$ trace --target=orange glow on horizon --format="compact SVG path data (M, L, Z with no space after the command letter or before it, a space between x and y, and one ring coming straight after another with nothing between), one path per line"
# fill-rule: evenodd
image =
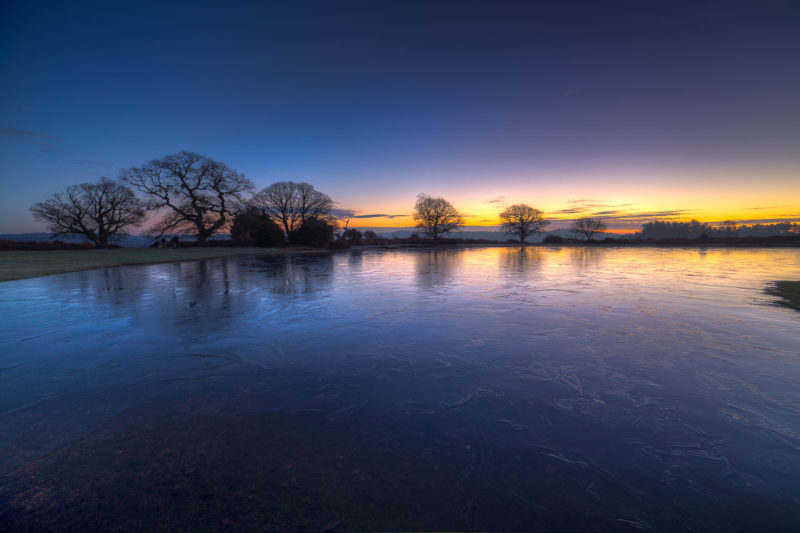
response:
M425 192L449 200L464 216L465 226L490 228L500 223L499 214L505 207L517 203L525 203L543 211L553 229L565 227L574 219L582 217L602 218L612 232L619 233L632 233L640 230L643 223L654 221L684 221L695 220L715 226L729 219L745 225L800 221L800 169L794 163L757 166L659 169L641 168L565 172L555 181L549 174L513 175L504 178L490 179L479 176L471 176L464 180L464 187L454 189L433 179ZM361 199L360 204L367 207L356 212L403 214L392 218L376 217L351 220L351 226L399 228L415 226L412 216L415 193L397 186L392 195L400 201L390 201L378 195Z

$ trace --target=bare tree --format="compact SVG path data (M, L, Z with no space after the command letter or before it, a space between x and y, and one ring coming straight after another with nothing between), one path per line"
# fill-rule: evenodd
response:
M449 202L442 198L436 198L428 196L424 194L418 194L416 202L413 217L417 223L417 227L424 231L429 238L436 239L448 232L454 230L463 225L463 217Z
M531 234L540 233L550 222L545 220L543 212L525 204L515 204L502 211L499 216L502 222L501 227L502 231L512 234L516 234L519 238L522 245Z
M587 242L591 240L593 234L597 232L603 232L607 227L605 223L601 219L585 217L575 221L570 228L570 231L574 233L583 235L587 238Z
M193 152L185 151L151 161L140 167L135 167L121 171L122 179L146 195L148 209L154 210L163 209L167 211L166 215L152 230L155 234L162 235L170 232L195 234L198 241L202 243L215 233L228 225L237 207L244 202L243 194L253 190L254 184L243 175L224 164Z
M274 183L260 191L253 197L250 203L261 209L283 227L287 235L292 231L297 230L308 218L327 218L334 205L332 199L326 194L319 192L310 184L303 182L282 181Z
M70 234L82 234L99 246L106 246L108 242L121 234L124 228L139 225L145 217L144 203L136 197L131 189L113 180L103 177L96 183L85 183L75 186L69 186L64 193L56 193L48 200L34 204L30 210L37 221L47 223L54 237Z

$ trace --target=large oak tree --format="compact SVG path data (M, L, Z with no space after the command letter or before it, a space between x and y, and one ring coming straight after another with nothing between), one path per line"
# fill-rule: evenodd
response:
M525 204L515 204L502 211L499 216L502 222L501 227L502 231L507 233L514 234L520 239L520 244L524 243L527 237L533 234L541 232L550 222L545 220L543 212Z
M421 193L417 198L415 205L413 217L419 229L423 230L428 237L432 239L437 239L446 233L454 230L463 225L463 218L459 212L445 199L432 197Z
M144 203L135 196L131 189L113 180L103 177L96 183L86 183L68 187L64 193L56 193L48 200L34 204L30 209L35 219L47 224L54 237L70 234L84 235L98 246L107 246L110 240L120 236L126 227L139 225L145 217Z
M282 181L274 183L255 194L249 203L260 209L268 215L277 223L282 226L287 235L299 229L306 220L314 218L325 219L333 208L334 203L328 195L316 190L311 184L303 182Z
M232 169L225 164L193 152L183 151L176 154L153 160L140 167L135 167L122 171L122 179L146 195L148 209L166 211L165 216L153 229L153 233L163 235L172 232L194 234L201 243L220 230L228 226L236 209L244 202L244 194L253 190L254 184L242 174Z

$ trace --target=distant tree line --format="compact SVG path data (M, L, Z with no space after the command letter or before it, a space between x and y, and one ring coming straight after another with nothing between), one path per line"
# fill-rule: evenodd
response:
M725 221L716 226L694 220L669 222L665 221L654 221L643 224L641 232L634 236L644 239L696 239L704 236L721 238L750 237L784 235L795 235L800 234L800 224L792 223L757 224L753 225L740 225L733 221Z

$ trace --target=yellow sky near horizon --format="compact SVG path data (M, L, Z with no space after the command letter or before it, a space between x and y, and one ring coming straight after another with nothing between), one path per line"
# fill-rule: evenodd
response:
M696 220L714 224L728 219L750 224L756 221L800 220L800 169L795 165L785 165L768 171L745 167L725 170L706 169L684 170L680 172L656 171L644 169L601 174L577 173L550 180L537 176L530 177L514 176L504 179L472 180L459 190L439 188L433 179L430 187L422 192L447 199L465 216L465 226L494 226L498 224L500 211L513 203L525 203L543 211L556 228L559 222L585 216L603 217L611 228L621 232L637 231L643 222L654 220ZM402 196L397 193L391 201L384 197L368 197L342 207L355 209L357 214L387 214L404 216L359 218L351 220L351 227L407 227L413 225L412 216L415 194L410 191ZM368 208L356 207L367 204Z

